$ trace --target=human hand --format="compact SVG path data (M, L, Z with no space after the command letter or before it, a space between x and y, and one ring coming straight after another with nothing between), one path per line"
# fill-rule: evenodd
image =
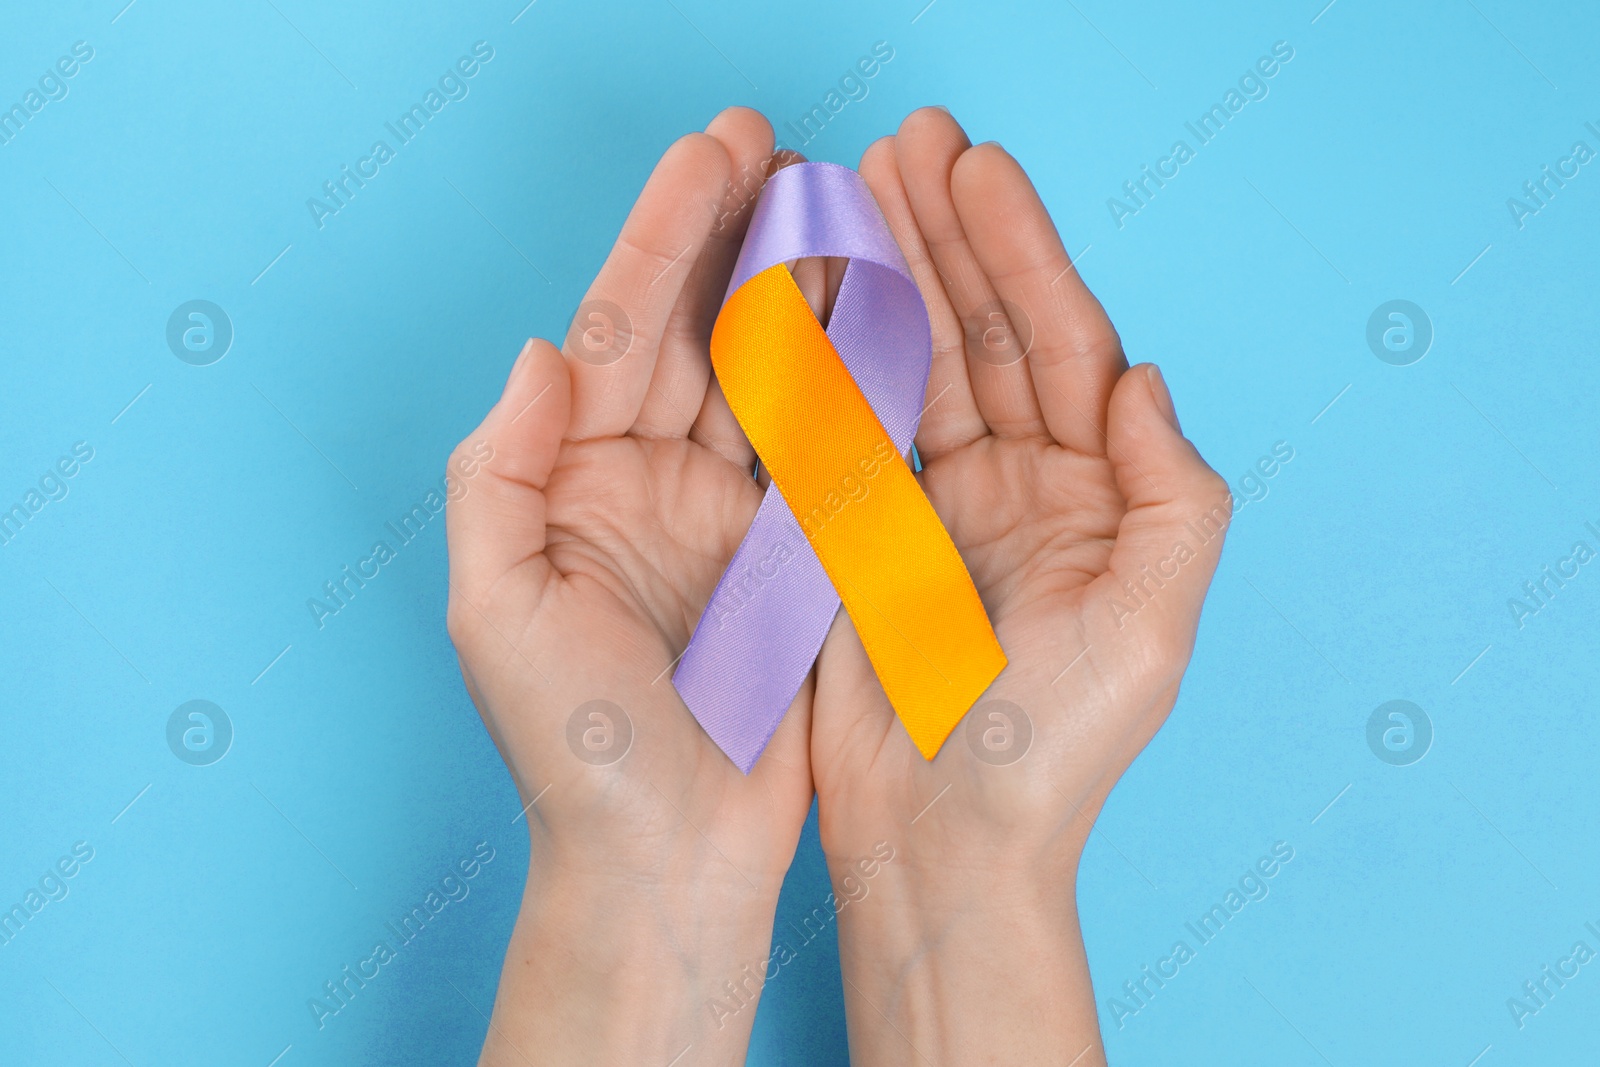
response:
M754 1009L714 1020L705 1008L746 965L766 959L777 897L811 801L808 732L813 684L808 680L751 775L745 777L688 715L668 676L705 602L756 511L762 491L750 475L755 457L711 379L708 340L749 214L746 209L772 155L772 128L754 111L732 108L667 150L633 209L560 348L530 340L512 369L502 398L451 458L449 625L468 689L519 788L532 840L527 890L507 956L482 1063L667 1063L693 1045L695 1063L742 1063ZM595 699L621 708L589 718Z
M841 613L820 656L811 745L822 841L836 885L886 841L894 861L875 870L870 897L839 912L840 945L853 1063L889 1063L930 1063L1103 1063L1075 906L1075 870L1094 818L1117 780L1172 709L1231 510L1228 488L1181 435L1168 392L1153 365L1128 369L1117 334L1071 263L1045 209L1020 166L996 144L973 146L946 111L929 108L911 114L897 133L869 147L860 166L910 263L928 305L935 342L927 406L917 438L923 488L960 549L1010 663L931 762L923 759L893 714L846 614Z

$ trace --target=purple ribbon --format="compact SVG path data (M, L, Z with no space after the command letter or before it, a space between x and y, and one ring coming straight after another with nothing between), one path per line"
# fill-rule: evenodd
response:
M852 169L828 163L804 163L782 169L765 183L726 294L730 295L753 276L777 264L805 257L838 257L850 259L826 329L831 342L902 455L909 450L922 413L931 363L931 333L925 304L896 243L864 180ZM747 775L766 746L815 661L841 601L776 484L767 490L749 531L717 584L672 680L679 693L708 735Z

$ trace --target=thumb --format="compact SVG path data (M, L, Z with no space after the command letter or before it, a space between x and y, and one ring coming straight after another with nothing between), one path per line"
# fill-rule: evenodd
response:
M1108 569L1090 585L1090 595L1106 606L1089 608L1096 629L1109 637L1138 628L1153 639L1161 669L1181 673L1193 644L1201 606L1215 570L1233 510L1228 483L1211 468L1182 433L1164 380L1155 364L1142 364L1121 375L1109 402L1107 438L1114 476L1128 506L1119 526Z
M476 602L480 594L521 563L540 560L545 544L545 489L569 421L571 394L570 378L562 353L547 341L530 339L511 370L503 394L477 429L458 445L450 458L446 485L448 543L453 593Z

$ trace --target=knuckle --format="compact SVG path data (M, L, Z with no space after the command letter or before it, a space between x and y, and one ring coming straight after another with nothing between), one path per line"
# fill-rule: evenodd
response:
M954 361L965 361L967 349L964 339L958 337L954 338L936 331L932 348L932 361L937 365L947 365Z
M452 592L449 598L446 615L447 633L458 650L464 653L473 642L481 629L481 621L476 611L472 608L457 594Z
M469 461L469 451L472 439L468 438L461 441L452 449L447 458L444 473L448 476L461 469L463 465Z
M1228 501L1231 496L1231 487L1227 480L1212 468L1207 467L1198 480L1201 499L1208 502L1221 503Z
M1173 498L1182 505L1184 512L1208 516L1214 519L1225 519L1231 516L1232 507L1231 488L1227 480L1210 467L1202 464L1200 468L1179 482Z
M1145 667L1149 679L1156 684L1165 684L1181 676L1192 652L1193 638L1193 626L1190 620L1169 612L1162 620L1162 624L1154 627L1148 643Z

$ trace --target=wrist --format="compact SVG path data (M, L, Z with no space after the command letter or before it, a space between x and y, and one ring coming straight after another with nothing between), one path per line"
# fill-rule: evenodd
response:
M978 872L951 865L933 873L902 856L870 881L867 896L842 908L838 916L841 967L850 1026L852 1062L862 1064L918 1062L935 1065L989 1062L1016 1064L1074 1063L1078 1067L1102 1063L1096 1013L1076 911L1074 865L1061 872L1052 864Z
M731 880L713 873L694 884L610 872L541 861L531 873L507 953L482 1064L669 1063L690 1047L696 1063L742 1063L761 983L748 980L768 956L777 894L758 893L731 871Z

